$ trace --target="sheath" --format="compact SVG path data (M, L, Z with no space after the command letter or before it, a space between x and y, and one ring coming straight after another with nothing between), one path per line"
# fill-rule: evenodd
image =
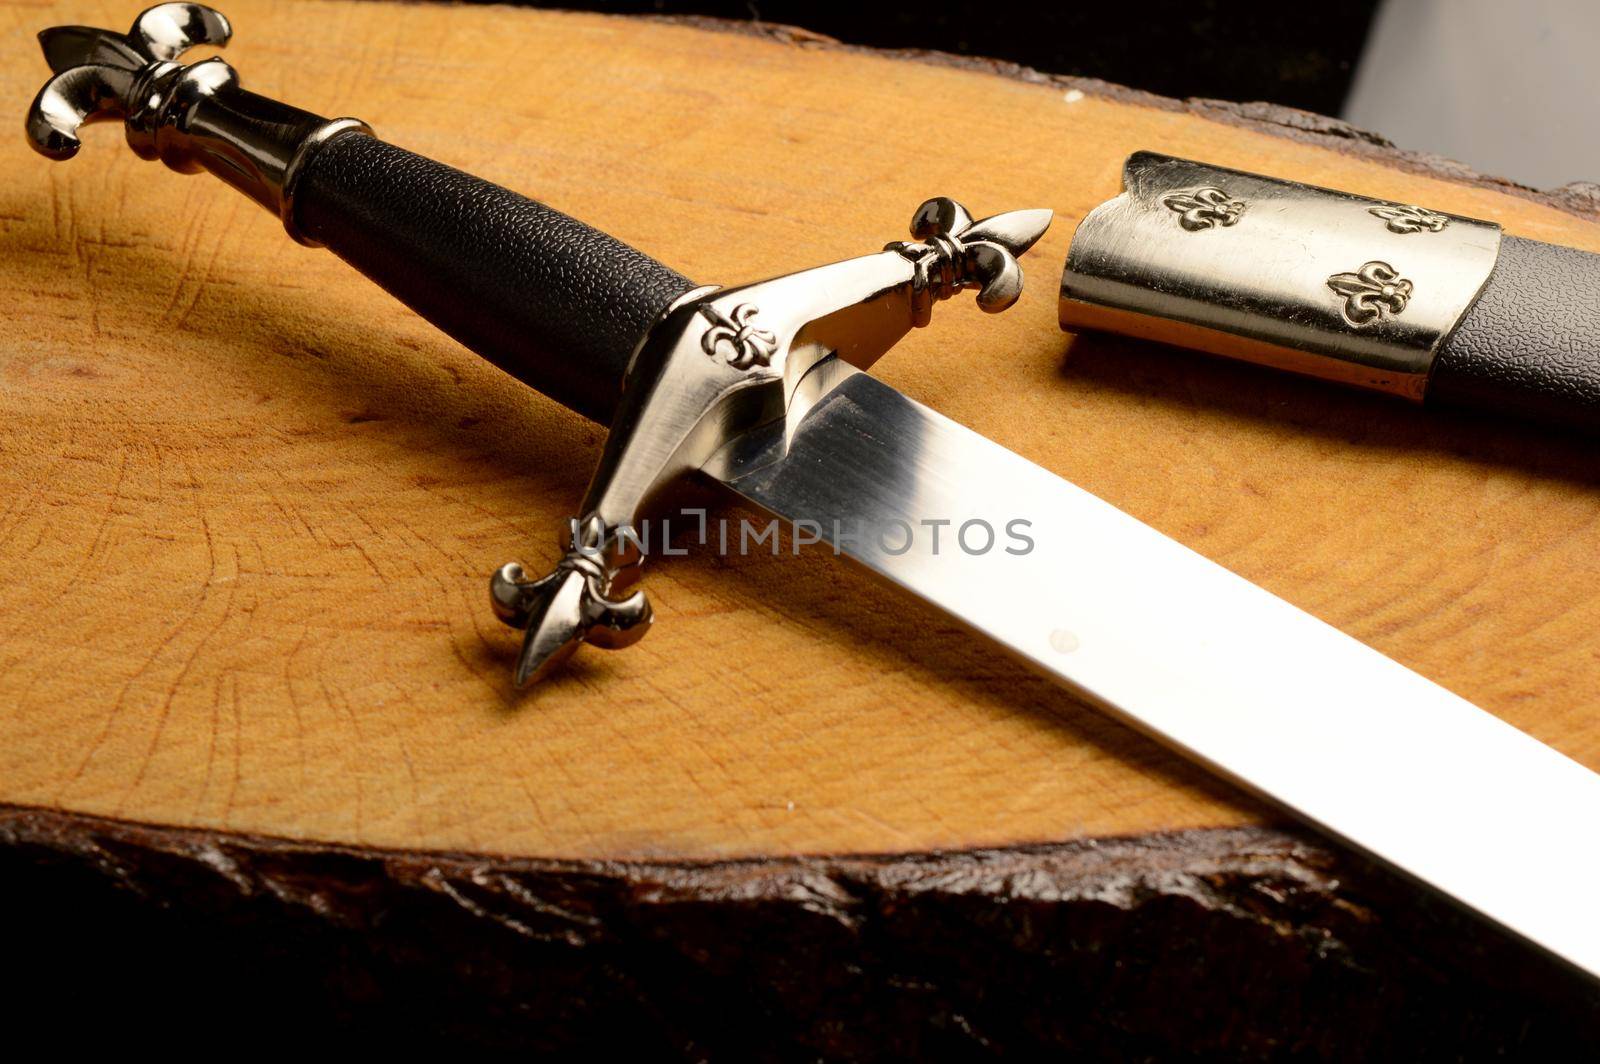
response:
M1461 408L1591 432L1600 430L1600 255L1503 234L1494 223L1139 151L1124 163L1124 192L1088 214L1074 236L1060 287L1060 321L1065 329L1097 329L1156 340L1401 396L1430 406Z

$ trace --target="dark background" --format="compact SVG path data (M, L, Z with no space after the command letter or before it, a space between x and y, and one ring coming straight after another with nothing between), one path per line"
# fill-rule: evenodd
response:
M534 1L521 4L614 13L701 16L796 25L849 43L885 48L928 49L1011 61L1047 72L1098 78L1168 96L1268 101L1330 115L1339 115L1378 0L1344 0L1328 6L1270 0L1163 0L1082 2L957 4L932 0L916 3L811 3L793 0L567 0L551 3Z

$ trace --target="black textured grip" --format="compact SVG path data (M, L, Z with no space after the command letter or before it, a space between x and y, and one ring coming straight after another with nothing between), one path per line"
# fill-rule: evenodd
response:
M1550 424L1600 432L1600 256L1566 247L1505 236L1495 268L1475 304L1442 345L1434 361L1426 392L1428 403L1509 414Z
M295 219L305 235L324 245L451 336L525 383L592 419L608 424L616 407L624 370L639 340L673 299L693 285L688 279L621 242L548 207L503 188L360 133L348 133L326 144L312 156L295 192Z

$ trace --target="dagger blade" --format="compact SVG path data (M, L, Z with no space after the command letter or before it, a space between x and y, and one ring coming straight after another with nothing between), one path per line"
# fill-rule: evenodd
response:
M760 427L731 442L704 470L744 499L789 522L812 522L844 554L963 623L1110 713L1344 842L1400 870L1594 977L1600 977L1600 920L1591 893L1600 876L1600 847L1573 846L1573 826L1600 823L1600 775L1042 468L858 372L835 364L823 393L799 418ZM956 541L964 522L995 527L997 543L984 553L970 553ZM1024 519L1033 550L1008 554L1004 525ZM948 522L936 552L925 522ZM974 549L987 538L974 527Z

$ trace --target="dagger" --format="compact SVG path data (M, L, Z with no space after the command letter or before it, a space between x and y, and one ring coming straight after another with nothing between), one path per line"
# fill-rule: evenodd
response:
M1142 151L1125 160L1122 193L1089 213L1074 235L1061 285L1060 318L1063 328L1103 330L1157 340L1397 396L1437 408L1469 410L1588 432L1600 431L1600 254L1502 234L1496 223Z
M228 40L228 20L199 4L164 4L142 13L127 34L68 26L40 34L53 75L30 108L26 128L33 145L52 159L74 155L84 121L120 117L135 153L183 172L210 171L278 215L291 237L333 251L442 329L510 374L611 429L594 477L552 570L535 579L514 562L494 572L489 595L497 616L526 633L516 667L519 684L546 675L583 643L617 649L640 639L653 619L639 580L645 549L629 530L685 476L699 473L774 516L816 527L821 540L1092 702L1588 974L1600 978L1600 929L1587 892L1600 870L1600 851L1573 846L1565 821L1600 814L1600 776L1042 469L894 391L864 372L910 329L930 323L933 305L970 287L985 310L1002 311L1021 295L1021 257L1049 224L1048 211L1015 211L978 221L951 199L930 199L914 213L911 239L861 257L735 288L699 287L666 266L546 206L381 141L359 119L328 120L245 91L225 61L179 62L186 48ZM1025 520L1028 549L967 549L966 532L1015 517ZM931 529L934 536L853 536L849 529ZM1485 833L1502 841L1491 860L1475 842Z

